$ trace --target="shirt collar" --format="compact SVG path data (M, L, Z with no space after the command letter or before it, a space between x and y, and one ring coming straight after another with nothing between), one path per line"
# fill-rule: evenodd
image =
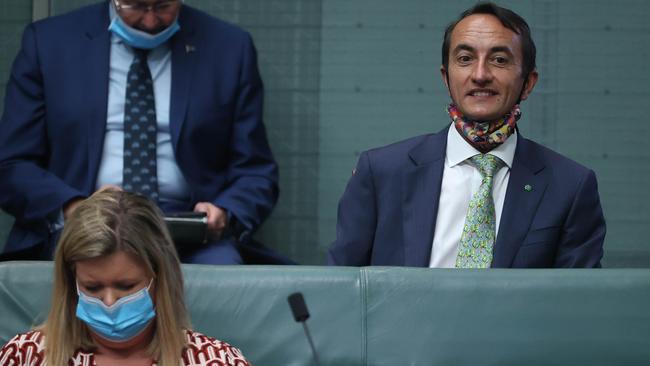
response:
M465 161L473 156L481 153L467 142L456 129L453 123L452 123L448 131L447 141L446 158L451 168ZM499 158L511 169L517 144L517 131L515 130L512 135L508 137L504 143L491 150L489 153Z

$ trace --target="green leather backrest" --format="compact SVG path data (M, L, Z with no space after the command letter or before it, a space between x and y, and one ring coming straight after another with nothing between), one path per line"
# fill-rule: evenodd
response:
M359 270L354 268L340 268L289 266L278 267L250 266L225 267L194 265L184 265L186 288L186 302L191 314L194 329L239 347L254 365L309 365L312 357L302 326L294 320L286 299L292 292L301 291L312 315L308 322L314 341L323 354L322 362L332 365L362 365L362 301L360 289ZM50 303L52 274L51 262L0 262L0 343L4 343L17 333L25 331L44 320Z
M311 356L302 327L294 321L286 301L286 296L295 291L303 292L312 316L308 323L323 365L343 366L348 365L527 365L648 365L650 355L650 270L497 270L467 271L406 268L358 268L237 266L229 267L185 265L186 297L195 329L240 347L249 360L258 365L310 365ZM0 263L0 342L5 342L12 336L43 320L49 301L51 281L51 264L39 262Z
M299 291L303 294L311 315L307 322L317 349L321 351L323 363L331 365L362 365L362 327L363 305L360 288L359 270L355 268L339 268L290 266L278 267L268 266L223 267L190 265L185 265L187 302L195 329L240 347L249 360L258 365L310 365L312 358L302 325L295 322L286 299L291 293Z
M389 365L544 365L650 365L650 272L646 270L510 270L469 271L391 268L367 268L367 313L368 365L378 366Z

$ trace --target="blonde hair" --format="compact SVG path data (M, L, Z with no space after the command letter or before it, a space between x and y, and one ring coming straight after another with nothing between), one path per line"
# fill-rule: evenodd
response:
M159 209L148 199L132 193L110 190L106 190L95 194L81 203L67 220L55 253L52 304L47 320L41 327L46 336L45 358L50 366L66 365L77 349L92 350L96 348L86 325L75 316L78 297L76 290L75 265L78 261L109 255L120 250L140 258L145 267L145 271L154 279L154 301L156 305L155 334L147 352L162 366L178 365L187 342L184 330L191 328L183 297L183 278L179 260L174 246Z

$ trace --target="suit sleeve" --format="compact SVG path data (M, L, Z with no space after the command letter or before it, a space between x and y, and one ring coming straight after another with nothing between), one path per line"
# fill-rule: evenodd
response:
M263 122L263 87L258 69L256 53L252 40L247 34L242 51L242 61L239 78L238 93L235 102L234 122L230 140L230 159L228 163L228 186L217 198L213 203L228 210L242 224L249 230L255 229L270 213L277 200L279 192L278 185L278 169L271 152Z
M376 198L371 166L368 153L364 152L360 157L356 168L339 203L336 233L336 239L329 248L328 265L363 266L370 265L373 245L377 222Z
M50 148L45 112L44 78L40 69L36 33L34 25L29 25L24 31L21 48L13 64L6 91L5 110L0 123L0 207L16 217L17 221L33 221L44 220L58 212L64 203L73 198L84 194L69 186L56 176L47 170ZM73 140L66 143L75 143Z
M600 262L603 255L603 248L606 231L606 226L600 201L595 173L590 170L579 186L563 227L562 235L556 256L555 267L566 268L589 268L602 267Z

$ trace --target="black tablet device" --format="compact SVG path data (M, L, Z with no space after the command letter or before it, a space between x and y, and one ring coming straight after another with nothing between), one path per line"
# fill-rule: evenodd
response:
M204 212L178 212L176 213L166 214L164 219L167 225L175 244L178 246L199 245L205 243L207 236L207 214Z

